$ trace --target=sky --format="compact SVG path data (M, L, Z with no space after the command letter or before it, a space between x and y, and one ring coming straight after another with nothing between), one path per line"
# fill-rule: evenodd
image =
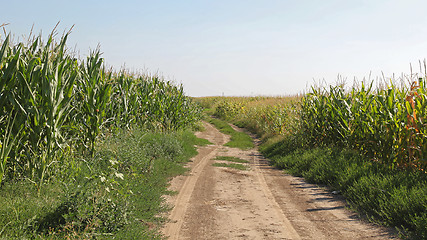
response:
M418 72L419 62L427 58L427 1L417 0L222 0L202 0L110 1L78 0L70 1L48 0L0 0L0 24L9 23L4 30L21 39L28 35L32 27L34 33L41 33L45 38L59 21L57 31L59 35L73 27L68 43L69 48L78 50L82 58L99 45L107 65L117 70L124 67L131 71L157 73L184 86L186 94L192 96L218 96L291 95L306 92L313 83L336 84L338 75L350 83L368 78L399 76L410 73L410 65ZM0 30L1 38L4 38L4 32Z

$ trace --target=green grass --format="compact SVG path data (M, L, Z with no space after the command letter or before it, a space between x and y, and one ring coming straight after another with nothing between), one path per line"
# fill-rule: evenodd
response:
M210 108L206 108L202 111L207 115L210 116L214 114L215 110L216 109Z
M166 220L160 215L170 209L165 205L163 195L168 194L168 179L187 171L181 164L197 153L194 145L209 144L206 140L197 138L190 131L182 131L174 133L162 133L148 132L141 130L123 131L107 138L97 146L94 156L83 161L68 157L67 164L61 174L52 179L38 192L37 187L31 182L26 180L5 182L0 189L0 239L61 239L72 238L161 239L159 228Z
M391 227L397 228L403 237L411 239L427 239L427 175L418 171L408 171L400 169L391 169L378 162L372 161L361 156L357 151L339 148L319 148L311 149L295 148L285 140L280 141L282 142L265 144L261 148L264 155L270 158L274 166L283 169L290 174L303 177L309 182L327 184L334 190L340 190L353 208L372 221Z
M193 145L201 146L212 145L213 143L206 139L200 138L198 138L193 134L187 131L183 136L186 136L187 139L184 138L183 140L186 140L183 142L189 142L193 143Z
M219 167L225 167L232 168L240 170L246 170L249 168L246 166L241 164L235 163L228 163L230 164L224 163L213 163L212 166Z
M214 159L217 160L228 161L232 162L241 163L249 163L249 161L241 159L236 157L228 156L218 156Z
M214 125L218 130L225 134L227 134L231 136L231 138L229 142L223 145L235 148L237 148L245 150L250 149L254 147L254 144L252 138L247 134L243 132L239 132L234 130L227 122L217 119L213 118L209 118L208 121Z

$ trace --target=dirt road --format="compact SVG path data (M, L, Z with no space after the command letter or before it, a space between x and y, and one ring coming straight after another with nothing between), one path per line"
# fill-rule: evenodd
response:
M188 166L192 169L188 175L176 177L172 180L170 189L180 193L167 199L174 207L170 214L170 221L163 230L164 234L171 239L341 239L397 239L394 235L384 228L377 227L359 220L356 215L345 208L345 204L340 196L331 194L328 190L305 182L300 178L293 177L269 166L267 160L262 157L256 149L246 151L222 146L230 139L209 124L205 123L206 131L197 133L198 137L207 139L215 144L199 148L199 153ZM249 170L237 170L232 168L214 167L213 162L222 162L213 159L217 156L234 156L248 161Z

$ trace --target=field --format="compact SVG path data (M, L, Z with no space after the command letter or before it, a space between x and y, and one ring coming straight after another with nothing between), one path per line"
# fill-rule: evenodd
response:
M197 99L200 105L206 108L216 117L231 121L239 126L243 126L264 137L300 135L305 139L303 143L312 146L327 146L348 147L359 151L373 160L393 168L399 168L416 169L425 173L427 165L427 161L425 155L427 151L427 135L425 122L427 105L427 96L424 78L420 78L407 87L399 87L393 84L380 88L374 89L373 83L363 83L348 90L343 86L330 86L322 88L314 88L304 96L280 97L210 97Z
M183 87L155 74L135 74L124 69L117 71L106 68L99 48L90 52L86 58L80 59L67 49L68 32L57 40L53 31L45 42L40 36L33 36L24 42L15 42L9 35L0 40L0 201L0 238L64 239L103 238L136 239L163 239L161 228L165 225L170 207L165 204L165 195L174 195L168 188L168 179L188 171L182 166L198 153L195 146L212 144L206 140L197 138L193 132L200 127L203 116L223 133L216 132L210 124L211 137L219 143L205 148L214 154L232 149L248 159L227 155L211 159L224 177L241 170L240 176L253 176L267 193L271 187L265 180L259 164L262 159L256 152L253 139L241 130L237 131L227 121L258 134L262 142L259 149L272 165L294 175L303 177L309 182L326 184L336 193L342 194L353 209L370 221L397 229L402 237L412 239L427 239L427 109L426 73L421 77L412 74L406 82L387 79L381 84L366 81L350 87L343 85L314 87L305 95L274 97L215 97L191 98L185 95ZM204 156L197 177L190 180L195 184L205 165L214 177L215 170ZM287 218L270 192L269 200L281 214L277 221ZM256 197L254 192L247 197Z
M14 42L9 35L0 41L0 194L2 204L0 210L0 238L92 238L98 236L134 239L134 237L159 238L158 228L164 220L159 214L167 210L161 197L166 194L167 179L186 170L180 165L196 153L194 144L205 144L187 130L196 127L201 116L200 110L189 97L185 96L182 86L176 85L160 76L147 74L132 74L124 69L117 72L106 68L99 49L94 50L84 59L79 59L67 50L66 43L69 33L56 40L53 33L43 42L40 36L31 36L27 42Z
M416 78L408 84L394 84L392 80L389 84L376 85L372 82L365 82L347 89L344 85L320 87L313 87L310 92L302 96L278 97L209 97L196 99L206 109L207 113L228 121L257 133L262 138L263 143L260 148L263 154L270 159L273 165L315 183L323 183L342 193L356 210L365 215L372 221L397 228L405 238L423 239L427 238L427 175L426 170L427 136L425 120L427 116L427 99L425 78Z

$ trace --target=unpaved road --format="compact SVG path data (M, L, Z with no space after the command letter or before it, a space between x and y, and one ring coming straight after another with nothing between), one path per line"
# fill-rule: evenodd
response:
M359 220L356 215L345 208L345 203L340 196L332 195L327 189L305 183L302 178L293 177L269 166L267 160L262 157L256 149L246 151L222 146L230 139L209 124L205 123L206 131L197 133L198 137L207 139L214 144L199 148L199 153L188 166L192 169L188 175L174 178L171 183L170 190L179 191L177 195L167 197L168 202L174 206L169 216L170 220L163 230L164 235L172 239L324 239L398 239L390 231ZM215 162L222 162L213 159L217 156L234 156L248 161L249 170L240 170L211 166Z

